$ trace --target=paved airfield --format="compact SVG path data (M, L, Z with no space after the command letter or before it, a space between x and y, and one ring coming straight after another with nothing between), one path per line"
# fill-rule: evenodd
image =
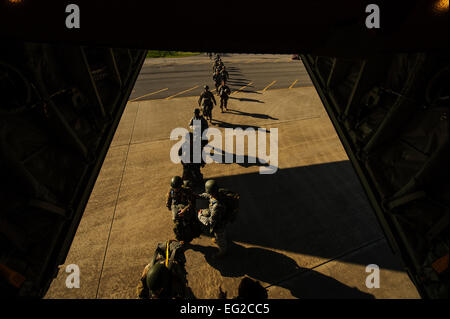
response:
M246 275L261 282L268 290L269 298L419 298L417 291L402 268L401 260L391 252L363 190L320 100L300 61L292 61L289 56L227 55L223 59L230 73L233 93L229 102L230 112L221 114L218 106L213 109L214 126L223 132L228 127L278 129L278 171L271 175L260 175L258 163L209 164L202 171L205 179L216 178L222 187L241 193L241 208L238 218L228 229L230 244L228 255L219 261L212 258L216 248L209 237L203 236L194 240L186 252L188 281L197 298L217 298L220 286L231 297L236 296L239 282ZM65 263L48 291L46 298L136 298L135 289L143 269L153 256L157 243L173 238L171 214L165 206L165 196L172 176L181 174L181 164L172 163L168 152L176 142L168 139L173 128L187 127L204 82L212 87L211 64L207 56L189 58L148 60L142 71L115 135ZM80 269L80 288L67 289L65 266L76 263ZM380 288L366 288L366 267L371 263L380 267ZM191 78L188 71L194 64L205 69L205 77ZM152 80L156 68L164 81ZM182 80L168 81L175 72ZM154 94L142 96L165 88L169 89ZM195 86L200 89L179 93Z

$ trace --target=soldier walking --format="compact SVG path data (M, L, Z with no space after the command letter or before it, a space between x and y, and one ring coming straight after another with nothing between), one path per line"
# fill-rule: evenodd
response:
M204 87L204 91L199 98L198 102L199 106L201 106L203 101L203 115L208 119L211 124L212 122L212 112L213 106L217 104L213 94L209 91L209 87L210 86L206 85Z
M213 73L214 75L217 69L218 71L219 66L222 62L220 58L221 57L217 55L215 58L213 65Z
M228 100L231 93L231 92L230 88L226 85L224 81L222 81L222 83L220 87L219 88L218 93L220 97L220 108L222 113L225 111L222 109L228 110L227 105Z
M213 76L213 80L215 83L216 90L218 93L218 89L222 81L223 81L221 73L220 74L219 70L216 70L215 74Z
M195 129L195 123L197 123L193 121L199 121L200 123L200 134L201 134L200 138L202 138L204 133L208 128L209 127L208 122L203 115L200 114L200 110L201 109L197 108L194 111L194 115L190 121L189 123L189 127L194 133ZM208 140L206 139L201 139L202 150L208 144ZM202 162L203 164L203 159Z
M222 79L223 82L224 80L225 84L228 80L229 78L229 73L227 71L225 66L223 66L221 72L220 70L220 75Z
M180 242L173 240L169 240L166 242L158 244L151 262L145 266L136 290L138 298L143 299L195 299L194 295L188 286L187 275L185 268L185 261L184 248Z
M206 163L205 163L203 159L202 152L203 147L207 145L208 141L206 140L201 140L201 146L200 153L197 157L193 152L197 151L194 147L194 136L193 132L189 132L186 136L185 142L181 146L178 152L183 168L182 176L182 180L189 180L193 183L195 188L203 188L203 176L201 172L201 167L204 167Z
M204 117L204 116L200 114L200 110L201 109L198 108L194 109L194 115L190 121L189 123L189 127L193 132L194 130L194 121L200 121L200 128L201 136L203 136L203 134L208 128L209 127L208 122Z

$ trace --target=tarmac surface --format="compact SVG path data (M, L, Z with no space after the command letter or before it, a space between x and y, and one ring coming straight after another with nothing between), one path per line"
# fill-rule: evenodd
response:
M197 298L217 298L219 286L231 297L236 296L239 282L246 275L261 282L268 290L269 298L419 298L417 291L403 269L400 258L392 254L364 192L319 98L313 87L293 87L280 89L258 90L251 88L234 93L229 102L230 112L220 113L218 106L213 109L214 126L224 132L225 128L243 127L264 128L268 131L278 128L278 171L271 175L259 174L259 163L208 164L202 171L205 179L216 178L222 187L241 193L241 207L237 220L227 228L230 242L229 254L220 261L213 258L216 248L209 237L203 236L193 241L186 253L189 284ZM46 298L136 298L135 289L143 269L153 256L157 243L173 238L171 214L165 206L165 198L172 176L181 174L181 164L172 163L169 155L171 147L177 142L169 139L172 129L187 126L198 98L193 96L129 102L117 130L65 263L48 291ZM366 288L366 267L371 264L379 265L380 272L380 288ZM65 282L68 275L64 270L71 263L80 267L80 288L67 288Z
M185 58L148 58L145 63L140 73L130 98L131 101L139 101L151 99L164 99L173 97L200 96L204 85L208 85L213 91L215 87L212 77L212 61L204 55ZM312 86L312 83L301 61L291 59L291 55L277 55L243 54L231 55L227 54L222 57L231 79L227 83L233 92L245 87L244 89L262 90L296 87Z

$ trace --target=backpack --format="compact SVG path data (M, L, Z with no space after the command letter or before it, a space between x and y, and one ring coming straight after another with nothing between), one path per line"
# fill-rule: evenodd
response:
M207 103L208 104L212 103L212 94L209 90L208 92L203 93L203 97L204 103Z
M220 96L230 95L231 94L230 90L228 86L224 86L226 87L221 87L220 90L219 95L220 93Z
M229 222L232 223L234 222L238 213L239 209L239 203L240 195L237 193L230 191L226 189L220 188L219 190L219 194L221 201L225 207L225 216L223 217L223 221L227 223Z

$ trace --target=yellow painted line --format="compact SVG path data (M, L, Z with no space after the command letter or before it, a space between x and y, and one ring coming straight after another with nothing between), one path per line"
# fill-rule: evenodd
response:
M163 88L165 89L162 89L158 91L147 94L136 98L132 100L129 101L132 102L133 102L144 97L150 96L164 91L168 90L168 88Z
M289 88L290 90L298 81L299 80L295 80L291 85Z
M199 87L199 85L197 85L189 89L183 91L171 96L167 97L166 100L168 100L172 98L182 94L193 90Z
M274 84L277 82L276 80L272 82L262 90L264 92Z
M242 87L237 90L236 90L232 93L231 94L237 93L238 92L251 85L252 84L254 83L252 82L251 82L246 85Z

